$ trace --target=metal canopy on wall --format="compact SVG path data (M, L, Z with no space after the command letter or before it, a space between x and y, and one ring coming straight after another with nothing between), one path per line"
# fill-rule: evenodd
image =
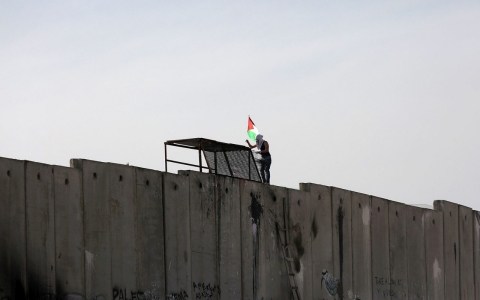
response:
M225 143L203 138L194 138L190 139L165 141L165 171L167 171L167 163L169 162L191 166L199 168L200 172L204 169L208 169L210 173L261 182L261 180L255 160L251 150L245 146ZM195 150L197 150L199 155L199 164L197 165L187 163L168 159L167 154L167 145ZM208 166L202 166L202 153Z

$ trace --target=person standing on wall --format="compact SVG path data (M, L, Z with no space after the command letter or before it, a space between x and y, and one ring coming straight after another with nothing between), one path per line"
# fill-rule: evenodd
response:
M262 159L260 160L261 166L261 167L260 171L263 183L271 184L270 183L270 168L272 160L271 159L271 155L269 151L269 143L265 140L264 140L262 135L261 134L257 134L255 138L257 144L253 145L252 146L248 139L245 141L249 144L250 149L256 147L259 151L255 152L261 154Z

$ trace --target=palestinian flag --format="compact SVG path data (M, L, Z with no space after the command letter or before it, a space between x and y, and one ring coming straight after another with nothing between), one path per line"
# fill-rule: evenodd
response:
M248 136L252 141L256 141L256 137L259 132L255 125L249 116L248 121L248 127L247 132Z

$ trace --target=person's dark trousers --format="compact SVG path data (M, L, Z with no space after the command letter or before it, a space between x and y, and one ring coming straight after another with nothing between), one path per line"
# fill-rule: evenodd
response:
M260 171L263 183L270 183L270 168L272 160L271 161L271 156L267 157L266 157L261 160L261 167Z

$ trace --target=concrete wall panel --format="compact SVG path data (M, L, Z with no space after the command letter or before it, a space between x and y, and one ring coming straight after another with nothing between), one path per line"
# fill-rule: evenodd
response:
M474 299L475 295L474 272L473 240L473 226L472 209L464 206L459 206L459 232L460 254L460 300Z
M371 217L372 213L370 196L360 193L352 192L352 260L352 269L353 287L354 299L357 294L359 298L368 299L372 299L372 262ZM388 210L385 209L384 211L380 211L386 216L388 216Z
M189 175L190 193L190 242L192 262L192 296L196 299L217 299L219 294L218 291L219 283L217 273L217 230L216 225L215 178L213 175L191 171L184 173Z
M263 198L261 192L261 184L249 181L242 180L240 183L240 207L241 227L242 249L242 293L243 299L257 299L259 292L259 254L260 242L259 244L260 234L259 227L263 226Z
M334 277L341 280L338 286L338 297L345 299L353 299L354 294L353 287L353 280L352 243L351 219L352 201L351 191L341 189L332 187L332 199L333 233L333 246L334 268L332 275ZM331 274L330 270L327 271Z
M102 201L108 201L109 206L110 218L111 252L112 287L113 299L120 299L123 297L129 297L136 296L138 291L136 282L137 274L136 250L135 239L135 194L136 182L134 168L125 165L111 164L107 165L107 198Z
M24 297L26 293L26 247L25 224L25 165L24 161L0 158L0 271L0 299L8 298L13 299L20 299Z
M70 294L76 294L85 295L84 253L84 247L83 200L82 173L78 169L54 166L54 171L55 225L56 281L56 294L58 299L62 298Z
M289 237L291 248L292 256L294 260L296 279L302 299L313 299L312 264L312 231L313 213L311 209L311 205L310 193L298 190L288 189L289 205Z
M55 250L54 205L54 191L53 168L52 166L31 162L26 162L26 218L27 246L27 275L28 293L30 298L35 299L42 297L50 297L55 295Z
M284 215L284 202L288 197L288 191L286 188L268 185L263 185L262 190L263 206L263 226L260 226L260 248L259 299L289 299L290 287L288 275L282 253L281 241L286 241L285 237L286 231L277 231L276 221L280 228L286 229Z
M136 238L138 281L138 289L145 294L145 297L151 299L162 299L165 295L164 227L163 212L163 173L155 171L139 168L135 168L136 178Z
M396 202L390 201L388 202L389 216L389 227L388 225L389 233L390 255L390 288L391 298L396 299L408 299L408 288L407 265L407 237L406 224L407 218L406 205Z
M396 283L390 275L390 256L389 233L389 201L378 197L372 197L371 202L371 230L372 234L371 241L372 255L371 259L372 270L371 279L372 295L371 299L391 299L396 297L396 293L391 286L395 286ZM353 211L356 210L354 206Z
M435 210L443 211L444 229L444 258L445 290L445 299L460 299L460 281L459 246L459 236L458 205L447 201L439 200L434 202Z
M310 208L313 215L312 224L312 267L313 299L329 299L330 296L326 288L322 286L322 269L333 271L333 237L332 224L333 220L332 215L332 208L331 191L331 187L308 183L300 183L300 190L310 193Z
M473 224L474 246L474 269L475 275L474 273L475 283L475 299L478 300L480 299L480 212L478 211L473 211Z
M429 210L426 211L424 220L425 224L425 239L426 261L427 287L427 299L432 300L444 300L444 267L443 244L443 213L439 211L433 211Z
M407 206L406 222L407 234L407 263L408 285L408 291L409 299L427 299L426 274L425 247L424 238L425 240L424 219L424 209L412 206Z
M240 204L240 180L238 180L223 176L217 176L216 195L217 206L218 242L218 261L219 283L222 299L242 299L242 287L241 283L242 275L242 259L241 252L242 246L241 233Z
M108 166L105 164L84 160L80 160L72 159L71 166L82 170L82 175L84 203L84 223L85 245L85 276L86 298L99 297L103 296L107 299L113 299L112 287L111 252L110 217L110 208L108 198Z
M85 241L86 249L85 255L86 265L86 296L91 297L103 296L114 299L135 295L136 296L138 292L136 281L137 274L136 267L136 252L135 237L135 190L136 184L134 168L123 165L82 160L72 160L72 165L83 170L84 202Z
M166 289L167 299L195 299L192 292L190 240L190 216L189 193L189 177L165 173L163 190L164 196L165 249L165 259Z

